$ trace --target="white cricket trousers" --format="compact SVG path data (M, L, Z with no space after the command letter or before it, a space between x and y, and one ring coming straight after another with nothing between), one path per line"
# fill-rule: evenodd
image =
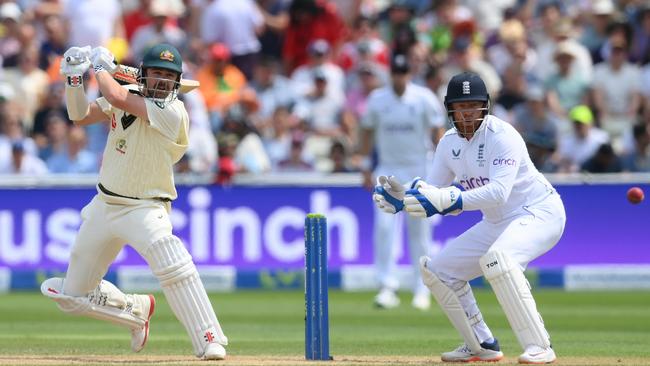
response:
M461 235L451 241L434 257L428 267L434 272L447 284L457 280L468 281L483 275L478 260L489 250L498 250L505 253L520 265L522 271L526 269L528 263L550 250L559 240L564 230L566 219L566 215L560 195L554 192L535 205L522 207L509 218L497 223L493 223L482 220Z
M172 235L172 227L168 212L170 208L169 203L156 200L137 200L111 196L99 192L81 211L82 223L73 246L64 285L64 294L71 296L83 296L95 289L122 248L127 242L143 257L150 245L160 239Z

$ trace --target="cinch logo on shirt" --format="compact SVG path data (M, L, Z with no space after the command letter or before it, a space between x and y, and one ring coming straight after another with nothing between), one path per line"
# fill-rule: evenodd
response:
M516 161L514 159L510 159L498 158L493 160L493 165L501 165L514 166L516 165Z
M490 182L489 178L488 178L480 176L478 177L472 177L468 179L458 181L465 190L469 190L483 186L489 183Z

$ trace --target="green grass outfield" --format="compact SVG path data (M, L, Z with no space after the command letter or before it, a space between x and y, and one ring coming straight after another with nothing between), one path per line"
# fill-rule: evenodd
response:
M323 365L405 365L440 364L439 353L457 347L460 338L436 305L426 313L410 308L410 294L401 293L402 306L393 310L376 310L371 305L373 293L347 293L336 291L330 292L330 347L334 362L304 362L304 294L294 291L240 291L234 293L212 294L211 298L223 327L229 337L228 358L223 365ZM150 342L140 354L131 354L129 347L129 334L123 329L99 321L62 314L52 301L36 293L13 293L0 296L0 365L170 365L207 364L192 357L190 341L161 294L157 296L156 312L152 320ZM535 297L549 329L560 365L650 365L650 292L592 292L572 293L553 290L538 290ZM500 364L514 364L520 350L492 293L481 288L475 292L485 318L500 341L506 357Z

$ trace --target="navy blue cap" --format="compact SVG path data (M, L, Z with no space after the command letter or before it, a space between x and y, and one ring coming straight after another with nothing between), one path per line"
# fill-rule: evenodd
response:
M409 64L407 56L403 54L394 54L391 60L391 72L394 73L408 73L410 70L410 64Z

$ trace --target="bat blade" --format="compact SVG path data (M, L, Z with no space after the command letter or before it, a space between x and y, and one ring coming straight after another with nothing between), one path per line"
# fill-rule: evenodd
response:
M113 75L114 79L123 84L137 84L140 72L138 68L131 66L123 65L119 65L118 69ZM180 81L179 93L187 93L199 87L200 85L199 81L190 79L183 79L183 77Z

